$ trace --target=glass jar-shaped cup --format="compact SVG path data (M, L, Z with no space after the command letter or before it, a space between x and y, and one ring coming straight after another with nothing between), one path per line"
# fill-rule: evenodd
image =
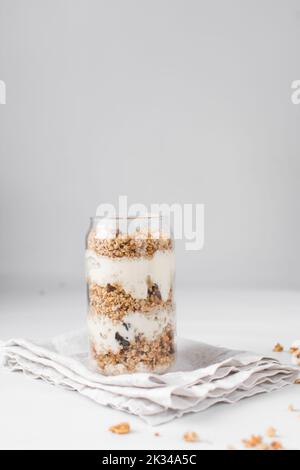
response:
M163 373L171 366L175 359L175 332L174 275L175 266L173 241L168 220L160 216L148 216L146 217L105 219L98 217L92 218L86 242L86 274L88 289L88 329L91 358L98 371L106 375L139 372Z

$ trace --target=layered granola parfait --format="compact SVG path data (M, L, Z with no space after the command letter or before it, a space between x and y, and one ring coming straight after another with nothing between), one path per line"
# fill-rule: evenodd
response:
M169 229L165 224L162 217L154 216L150 217L102 219L97 217L91 219L91 226L87 236L86 251L86 272L88 291L88 328L91 357L98 371L106 375L113 375L137 372L149 372L162 373L170 367L175 358L175 306L173 298L174 258L173 242Z

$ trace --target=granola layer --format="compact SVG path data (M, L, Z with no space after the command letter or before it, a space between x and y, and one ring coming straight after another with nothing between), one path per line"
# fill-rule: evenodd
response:
M91 284L89 287L89 302L90 308L94 313L106 315L113 320L120 321L130 312L140 312L145 313L161 309L172 310L174 307L172 299L172 289L171 287L167 301L163 301L157 285L153 284L148 287L148 295L146 299L137 299L125 292L125 291L121 286L108 284L106 286L102 286L95 284Z
M149 371L162 372L168 368L174 361L175 357L175 352L174 329L172 325L168 325L163 331L155 340L149 341L142 335L137 336L134 341L121 344L121 348L119 352L115 353L111 351L104 354L97 353L95 346L91 343L91 353L93 358L96 363L98 368L102 373L107 374L129 373L136 372Z
M129 235L127 234L117 233L115 237L111 238L98 238L95 230L92 230L89 234L87 240L87 248L95 252L99 256L106 256L114 258L120 258L124 257L131 258L137 258L142 257L151 258L156 251L160 250L164 251L173 249L173 244L171 239L162 235L155 239L150 232L142 235L139 231Z
M141 312L130 312L120 321L113 320L107 316L100 314L95 314L91 311L89 312L87 322L90 341L93 343L97 353L106 353L110 351L115 353L119 352L122 346L131 344L135 339L141 335L149 341L152 341L161 335L165 328L172 325L175 330L175 310L162 310L158 309L150 313L145 314Z

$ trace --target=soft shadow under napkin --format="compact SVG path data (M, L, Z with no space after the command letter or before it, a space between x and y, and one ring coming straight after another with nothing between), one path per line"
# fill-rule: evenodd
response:
M186 413L201 411L219 402L233 403L243 398L277 389L294 382L299 372L295 367L281 364L275 359L248 352L231 350L184 339L178 339L178 360L169 372L162 375L143 373L107 377L95 372L89 367L88 354L87 334L85 330L61 335L45 342L29 341L22 339L13 339L3 343L3 365L11 371L22 371L34 378L40 378L53 384L77 391L102 405L111 407L137 415L150 424L155 425L169 421Z

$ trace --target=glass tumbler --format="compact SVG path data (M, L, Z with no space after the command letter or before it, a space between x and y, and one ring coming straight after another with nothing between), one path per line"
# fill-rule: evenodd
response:
M174 273L175 269L174 244L168 219L161 216L147 216L130 218L108 218L96 217L92 218L86 240L86 275L88 295L88 329L91 360L100 373L107 375L141 372L163 373L171 366L175 359L175 336L176 330L174 292Z

